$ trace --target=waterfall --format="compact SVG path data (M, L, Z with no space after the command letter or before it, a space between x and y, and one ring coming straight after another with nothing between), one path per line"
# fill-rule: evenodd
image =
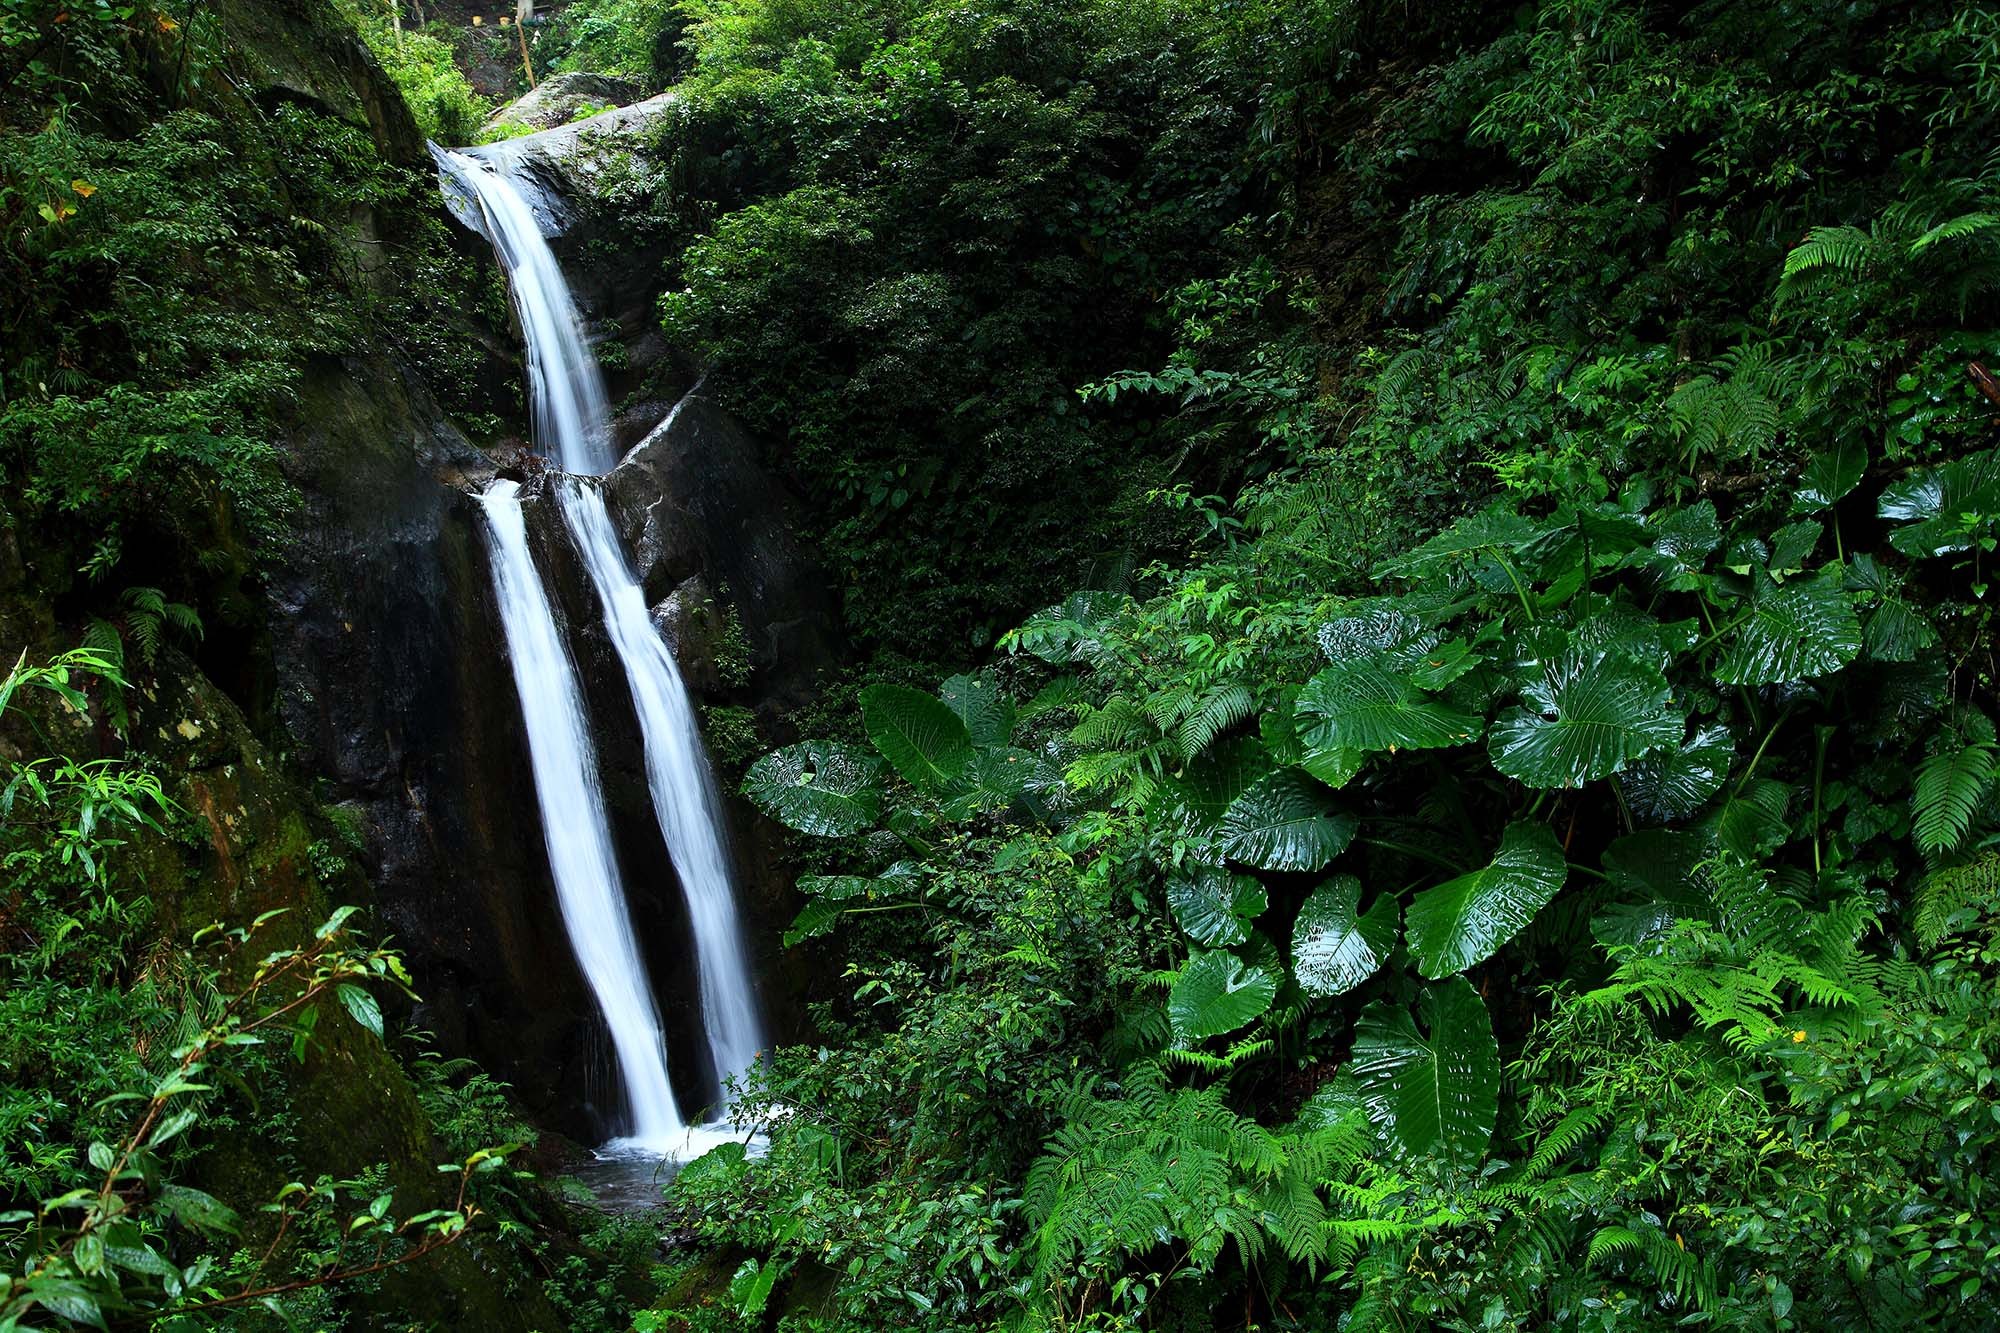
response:
M545 835L567 931L609 1025L634 1116L633 1140L613 1145L664 1153L701 1135L684 1127L667 1081L666 1047L620 884L582 698L529 552L517 484L497 481L481 498L493 535L494 574L529 740ZM693 708L672 654L655 628L598 486L578 477L556 478L552 487L571 539L584 561L639 716L652 808L687 903L694 938L702 1024L718 1080L747 1071L762 1045L754 988L737 916L723 816ZM444 180L478 206L462 210L487 235L506 271L527 348L536 447L573 475L599 476L613 465L606 393L569 288L528 203L508 175L514 159L434 148Z
M720 805L691 703L673 656L653 624L596 486L573 480L557 490L566 523L588 569L627 679L641 726L651 801L688 904L696 944L703 1025L718 1079L746 1071L763 1044L736 912Z
M466 153L433 149L442 171L476 199L483 230L508 276L510 293L522 327L529 368L533 438L538 449L552 452L555 461L567 472L601 475L615 464L609 429L608 403L599 370L569 287L527 201L492 160Z
M584 977L604 1014L628 1096L633 1138L664 1150L683 1136L685 1128L670 1086L662 1031L620 881L580 688L531 557L518 485L505 480L493 483L479 499L488 521L496 591L527 735L545 842L564 924Z

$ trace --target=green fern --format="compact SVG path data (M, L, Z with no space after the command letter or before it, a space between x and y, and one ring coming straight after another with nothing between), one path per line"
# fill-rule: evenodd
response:
M1191 1261L1208 1266L1230 1247L1247 1266L1274 1246L1295 1262L1323 1263L1343 1234L1357 1244L1362 1233L1332 1217L1320 1189L1327 1178L1363 1162L1371 1140L1352 1118L1295 1133L1276 1134L1226 1107L1222 1088L1169 1088L1160 1065L1140 1065L1110 1097L1094 1080L1080 1080L1059 1101L1063 1124L1027 1174L1024 1204L1034 1229L1035 1285L1044 1292L1069 1290L1117 1268L1124 1259L1170 1240L1183 1244ZM1395 1226L1381 1226L1374 1234L1393 1234Z
M1989 916L2000 897L2000 851L1988 851L1969 863L1934 870L1920 881L1916 892L1914 929L1921 944L1927 949L1936 947L1943 939L1964 928L1971 916Z
M1992 722L1977 712L1968 712L1962 726L1963 744L1945 747L1925 760L1918 772L1913 793L1914 835L1919 850L1931 857L1953 851L1963 842L1990 791L1996 767L1995 731Z
M1781 303L1815 281L1831 274L1857 275L1881 259L1881 248L1869 233L1853 226L1821 226L1812 228L1804 241L1790 251L1786 258L1777 295Z

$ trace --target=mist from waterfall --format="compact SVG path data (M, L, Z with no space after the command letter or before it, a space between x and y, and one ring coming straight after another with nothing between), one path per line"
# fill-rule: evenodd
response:
M735 901L723 813L691 700L672 653L656 628L599 486L588 479L614 464L604 384L569 288L528 202L511 178L515 157L433 149L444 178L477 203L478 221L507 271L527 350L536 449L576 476L551 478L549 486L592 584L639 719L652 807L686 901L694 940L702 1024L717 1082L746 1072L764 1044L755 993ZM531 561L518 484L499 480L480 498L493 533L494 573L528 733L551 863L572 945L607 1019L633 1113L632 1137L606 1146L669 1154L691 1139L668 1085L665 1041L620 882L581 695L545 592ZM719 1094L718 1118L728 1114Z

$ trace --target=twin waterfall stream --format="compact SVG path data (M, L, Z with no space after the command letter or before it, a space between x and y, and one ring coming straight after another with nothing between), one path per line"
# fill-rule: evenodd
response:
M507 155L435 150L442 172L478 204L478 218L506 273L526 344L535 449L563 470L546 483L589 577L640 721L651 807L687 903L694 938L703 1031L717 1079L745 1072L763 1045L754 989L737 915L721 807L692 706L672 653L655 627L596 480L615 465L605 388L573 297L529 204L509 176ZM568 939L607 1026L627 1104L628 1132L600 1148L603 1155L686 1159L723 1137L736 1137L719 1085L710 1123L692 1123L672 1092L665 1035L620 877L582 689L531 551L519 484L496 479L479 498L487 520L495 589L525 726L546 847Z

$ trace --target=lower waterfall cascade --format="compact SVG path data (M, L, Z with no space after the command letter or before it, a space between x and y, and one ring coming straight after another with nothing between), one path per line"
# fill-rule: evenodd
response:
M764 1045L756 991L737 911L725 819L693 706L672 652L656 628L595 476L611 465L606 391L580 316L555 257L506 168L510 159L433 149L444 182L479 202L476 217L506 271L526 344L536 452L563 468L544 483L587 573L639 719L651 806L690 915L704 1038L714 1079L713 1121L692 1126L675 1099L668 1072L670 1054L612 842L584 697L543 579L533 561L520 483L494 480L478 498L487 522L495 589L528 740L545 841L568 940L608 1028L626 1101L626 1132L604 1145L601 1154L683 1157L735 1127L728 1122L727 1083L747 1071Z

